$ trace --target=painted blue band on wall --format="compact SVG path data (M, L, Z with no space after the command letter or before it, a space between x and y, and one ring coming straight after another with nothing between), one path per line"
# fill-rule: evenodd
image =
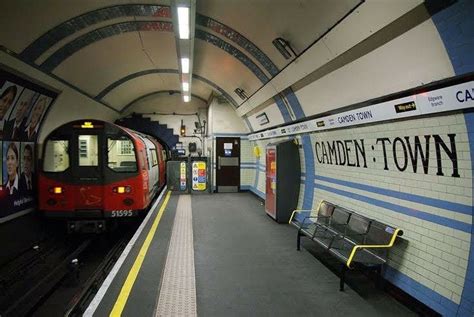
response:
M458 0L454 4L435 14L432 19L440 35L452 64L456 75L466 74L474 71L474 42L474 20L472 17L474 10L474 1L470 0ZM428 2L433 2L433 0L428 0Z
M421 204L439 208L456 212L468 215L472 215L472 206L462 204L438 199L423 196L401 192L393 190L367 185L360 183L351 182L318 175L316 175L315 178L317 180L353 188L366 191L373 193L391 197Z
M306 174L305 181L304 180L305 186L302 207L304 209L311 209L313 204L314 194L314 183L315 179L314 177L316 172L314 158L310 136L306 134L301 136L302 143L305 163L305 176Z
M250 122L247 117L244 117L244 120L247 126L251 132L254 132L254 130Z
M402 214L412 217L427 221L458 230L468 233L471 233L471 224L466 223L452 219L409 208L377 199L354 193L334 188L317 183L317 179L315 182L315 188L323 190L337 194L346 197L361 201Z
M44 53L60 41L86 28L98 23L109 20L125 17L156 17L158 16L169 17L170 7L166 6L145 4L127 4L123 5L117 5L88 12L70 19L49 30L38 38L20 53L20 57L28 61L33 62Z
M458 308L457 304L451 300L443 296L406 275L389 266L386 266L384 277L393 284L402 289L410 295L419 300L431 308L445 316L451 316L455 315Z
M281 114L283 118L285 123L293 121L292 120L290 114L284 102L281 98L281 97L277 95L272 99L274 99Z
M246 186L241 186L241 189L244 190L248 190L252 192L258 196L263 199L265 199L265 194L257 189L256 187L252 186L244 185Z
M459 308L458 315L465 316L474 316L474 226L471 225L471 237L467 271L466 274L463 291L461 297L461 302ZM471 158L472 184L474 189L474 122L474 112L466 113L464 116L468 134L468 138ZM472 215L472 221L474 224L474 207L471 207ZM474 194L473 192L472 202L472 206L474 206Z
M122 22L102 27L82 35L61 47L44 61L41 65L41 69L47 72L51 72L65 60L83 48L97 42L113 36L130 32L152 30L157 31L159 30L171 32L172 30L172 23L164 21L132 21L128 22ZM154 28L149 28L148 25L154 25Z
M295 115L296 120L305 118L305 114L300 103L299 102L296 96L291 88L288 88L283 91L283 93L291 106L292 110Z

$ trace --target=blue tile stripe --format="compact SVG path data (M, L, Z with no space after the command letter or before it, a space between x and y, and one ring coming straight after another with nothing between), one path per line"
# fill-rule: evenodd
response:
M123 22L110 25L103 27L97 29L82 35L61 47L44 61L40 66L43 71L51 72L65 60L83 48L101 40L124 33L139 31L147 31L151 30L156 31L163 31L172 32L173 27L171 22L161 21L131 21L127 22Z
M471 237L467 271L466 274L463 291L461 297L461 301L459 307L458 315L463 316L474 316L474 226L471 226ZM464 116L467 129L470 150L471 160L472 182L473 189L474 187L474 116L474 112L466 113ZM472 220L474 224L474 207L471 207ZM474 194L473 192L472 202L472 206L474 206Z
M296 119L302 119L306 117L301 105L298 100L291 87L284 90L283 93L287 99L291 107Z
M76 17L70 19L49 30L25 48L20 54L21 58L30 62L34 62L35 60L60 41L83 29L104 21L124 17L162 17L169 18L172 14L169 6L138 4L126 4L107 7L85 13Z
M198 13L196 15L196 24L202 26L211 30L227 38L241 47L258 61L272 76L276 75L279 71L275 64L270 60L266 54L262 51L253 43L241 34L235 30L228 26L218 21Z
M452 219L436 215L431 214L423 211L405 207L395 204L347 191L330 187L317 183L317 180L315 180L315 188L318 189L323 190L337 194L346 197L361 201L386 209L402 214L412 217L427 221L458 230L468 233L471 233L471 224L466 223Z
M260 162L260 158L257 158L255 164L256 162L256 170L257 168L255 175L254 185L253 185L256 190L258 188L259 178Z
M252 192L258 196L263 199L265 199L265 193L262 192L255 187L254 186L244 185L246 186L241 186L241 189L244 190L248 190Z
M112 83L97 94L96 98L101 100L105 96L110 92L119 86L128 81L136 78L141 76L145 76L151 74L178 74L179 72L178 70L174 69L148 69L150 70L145 70L133 73L130 74L119 79Z
M292 121L290 113L287 108L287 107L285 103L280 96L279 97L278 95L273 98L278 108L279 109L285 123L291 122Z
M353 182L317 175L315 177L316 181L317 180L361 190L367 191L373 193L391 197L412 202L430 206L452 211L468 215L472 215L472 206L452 202L418 195L406 193L388 189Z
M451 316L455 315L458 308L457 304L451 300L439 294L433 290L423 285L415 280L395 269L386 265L384 277L389 281L410 295L419 300L444 316Z
M100 100L113 90L126 82L137 78L143 76L154 74L159 74L163 73L170 74L174 74L178 75L180 71L173 69L149 69L130 74L119 79L111 84L99 93L95 98L96 100ZM229 95L220 87L211 81L203 77L193 73L193 79L201 81L205 83L218 91L236 108L237 104L233 98ZM123 112L136 101L144 97L145 96L140 96L120 110Z
M254 132L254 130L250 122L246 116L243 118L243 119L250 131L250 132Z
M200 29L196 29L195 33L195 37L215 46L223 50L234 57L238 60L252 72L263 84L267 83L269 79L261 69L249 58L245 54L235 47L222 39L204 31ZM281 113L285 123L292 121L288 109L283 101L280 96L275 96L274 99Z
M474 71L474 56L472 52L474 48L474 19L472 19L472 13L474 10L474 2L470 0L458 0L454 4L443 10L435 14L432 18L446 49L456 75L462 75ZM460 304L457 311L457 316L474 316L474 226L471 226L471 240L467 270ZM474 114L472 113L465 113L465 120L468 133L468 138L470 147L472 179L474 189ZM474 224L474 192L471 210L472 220ZM429 0L428 4L433 1Z
M457 0L454 4L435 14L432 19L436 27L443 42L454 69L456 75L462 75L474 71L474 56L472 53L474 49L474 20L471 13L474 12L474 1L470 0ZM435 0L427 0L427 2L440 2Z
M236 101L223 89L211 81L206 78L199 75L193 73L193 79L195 78L206 83L217 90L221 94L235 107L239 106L238 105Z
M313 205L314 193L314 187L313 189L315 178L315 174L316 172L315 167L314 156L312 148L311 140L310 136L306 134L301 136L302 143L305 157L305 173L301 173L306 177L304 181L305 185L303 200L302 209L312 209Z
M237 31L222 23L209 17L197 14L196 19L196 24L203 26L225 37L239 46L256 59L272 77L278 74L279 70L276 65L272 62L268 56L253 43ZM289 88L282 92L282 95L286 97L292 110L296 117L296 119L304 118L305 116L301 106L291 88ZM287 122L292 122L291 118L285 104L277 95L274 99L286 123Z
M263 83L269 82L269 78L265 74L254 62L238 49L234 46L218 37L205 31L201 29L195 29L195 38L197 38L215 46L223 50L231 55L241 62L245 66Z

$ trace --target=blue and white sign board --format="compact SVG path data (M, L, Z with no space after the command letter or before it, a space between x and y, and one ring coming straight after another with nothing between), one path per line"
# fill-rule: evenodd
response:
M248 135L250 141L256 140L272 138L303 133L339 128L396 119L463 109L474 107L474 81L464 83L426 92L356 109L291 125Z

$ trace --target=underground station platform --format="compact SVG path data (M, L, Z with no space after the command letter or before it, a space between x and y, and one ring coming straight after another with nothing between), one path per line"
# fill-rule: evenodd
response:
M297 251L295 241L297 230L288 224L279 224L266 214L261 200L249 192L205 195L178 195L164 190L140 228L130 242L84 314L86 316L292 316L408 316L417 314L376 286L374 282L356 271L347 272L345 291L339 291L340 280L330 263L326 263L324 252L318 249L308 240L303 239L301 251Z

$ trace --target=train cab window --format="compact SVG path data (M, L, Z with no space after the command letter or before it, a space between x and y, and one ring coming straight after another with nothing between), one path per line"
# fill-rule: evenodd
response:
M116 172L137 172L137 163L134 146L133 142L125 136L117 138L107 138L108 150L108 167Z
M78 144L79 166L98 166L98 158L99 152L98 139L98 135L78 135Z
M48 140L45 147L44 159L43 168L44 172L62 172L69 168L69 140Z

